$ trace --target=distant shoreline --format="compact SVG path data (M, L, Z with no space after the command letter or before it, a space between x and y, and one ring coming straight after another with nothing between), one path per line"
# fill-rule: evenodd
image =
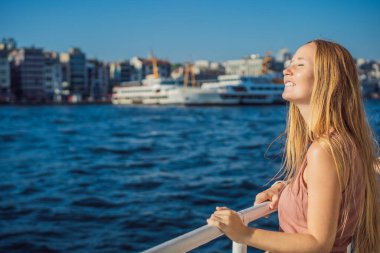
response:
M79 106L102 105L113 105L111 101L106 101L102 102L96 101L98 102L89 102L67 103L26 103L28 102L20 103L22 102L4 103L5 102L0 103L0 107L14 106L19 107L25 107L54 106ZM162 104L152 105L139 104L123 105L118 104L114 106L116 106L135 107L133 106L152 107L160 107L173 106L196 107L220 107L218 106L227 107L236 107L259 106L263 105L267 106L270 106L285 105L288 103L284 103L262 104L245 104L223 105L201 105L203 104L195 105L173 105L175 104L167 105L160 105ZM365 97L364 96L363 101L380 101L380 97Z
M42 102L36 103L38 102L32 103L34 102L20 102L4 103L0 103L0 106L68 106L87 105L108 105L113 103L111 101L107 101L105 102L87 102L69 103L58 103Z

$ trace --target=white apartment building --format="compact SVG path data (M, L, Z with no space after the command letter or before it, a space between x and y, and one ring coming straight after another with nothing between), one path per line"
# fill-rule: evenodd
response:
M254 57L250 57L250 58L235 60L230 60L226 61L223 63L225 70L226 74L231 75L253 76L257 76L261 74L262 72L263 64L263 60L262 58Z

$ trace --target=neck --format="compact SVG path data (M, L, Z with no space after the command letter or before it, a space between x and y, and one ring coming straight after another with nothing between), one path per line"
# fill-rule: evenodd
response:
M297 105L298 108L301 114L309 129L311 128L311 106L309 105Z

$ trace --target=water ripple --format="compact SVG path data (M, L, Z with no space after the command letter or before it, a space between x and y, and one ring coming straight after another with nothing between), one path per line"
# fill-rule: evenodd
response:
M228 206L234 209L242 209L251 206L256 194L268 187L265 183L276 173L281 164L281 153L284 140L274 143L264 158L267 147L285 128L286 106L234 107L171 107L108 106L0 107L0 191L0 252L139 252L201 226L218 205ZM370 101L366 106L367 113L377 135L380 124L380 101ZM222 238L195 251L198 252L230 252L230 241ZM273 230L278 230L277 216L272 214L270 218L257 221L252 225Z
M111 202L101 198L95 197L85 197L87 198L82 198L78 200L75 200L70 204L74 206L85 207L90 207L103 209L104 208L117 208L125 205L121 204L119 204Z

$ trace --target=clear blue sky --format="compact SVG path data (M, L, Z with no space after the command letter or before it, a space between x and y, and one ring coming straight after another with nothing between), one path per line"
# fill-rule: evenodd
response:
M200 59L217 60L236 59L254 53L264 54L267 50L275 51L286 46L293 52L302 44L312 39L321 38L332 40L342 44L350 50L354 57L380 60L380 1L359 0L283 1L196 0L64 0L0 0L0 39L4 37L14 37L20 47L33 45L47 49L62 52L73 46L79 47L90 57L96 57L103 60L113 60L128 59L134 56L146 56L151 48L157 57L164 58L174 62Z

